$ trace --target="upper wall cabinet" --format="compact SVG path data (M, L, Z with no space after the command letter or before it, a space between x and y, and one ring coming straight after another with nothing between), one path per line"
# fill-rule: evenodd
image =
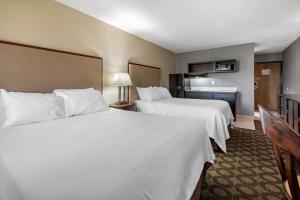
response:
M216 73L223 73L236 72L237 70L237 61L235 60L225 60L221 61L216 61L201 63L190 63L188 66L188 73L191 74L197 74Z

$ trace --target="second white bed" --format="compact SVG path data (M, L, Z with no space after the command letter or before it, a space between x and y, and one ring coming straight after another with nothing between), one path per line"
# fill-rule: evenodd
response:
M228 126L233 123L234 117L230 108L228 102L219 100L209 100L195 99L173 98L167 98L150 102L150 101L136 100L138 111L146 113L167 116L172 116L193 119L197 119L200 123L204 123L206 131L211 139L212 138L223 151L226 152L226 140L230 138Z

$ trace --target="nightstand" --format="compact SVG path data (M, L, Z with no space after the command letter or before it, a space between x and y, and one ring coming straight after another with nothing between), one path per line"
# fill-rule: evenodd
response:
M127 102L129 103L122 104L118 104L114 103L109 105L109 107L117 109L132 111L136 111L136 103L134 102Z

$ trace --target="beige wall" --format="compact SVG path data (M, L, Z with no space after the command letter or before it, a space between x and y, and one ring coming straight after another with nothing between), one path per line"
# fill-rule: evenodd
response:
M118 72L127 72L127 62L129 61L161 67L162 69L162 84L168 87L168 73L175 73L175 54L169 51L135 36L116 28L87 15L56 2L52 0L0 0L0 40L4 40L63 50L100 56L104 59L104 96L108 103L116 101L117 97L117 88L110 86L113 73Z

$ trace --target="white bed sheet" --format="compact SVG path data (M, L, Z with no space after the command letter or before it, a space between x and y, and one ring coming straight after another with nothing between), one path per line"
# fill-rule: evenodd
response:
M160 100L154 101L149 102L149 101L136 100L138 111L145 113L167 116L179 117L198 120L198 121L205 125L206 131L210 138L214 139L214 140L223 151L226 152L226 140L230 138L228 127L231 124L233 124L234 117L228 102L219 100L188 99L184 98L168 98Z
M157 116L125 111L109 110L91 114L16 127L12 127L0 129L0 200L114 200L118 199L129 200L177 200L190 199L198 181L205 162L213 162L214 156L208 137L198 133L206 131L202 125L193 120L182 120L178 118Z

